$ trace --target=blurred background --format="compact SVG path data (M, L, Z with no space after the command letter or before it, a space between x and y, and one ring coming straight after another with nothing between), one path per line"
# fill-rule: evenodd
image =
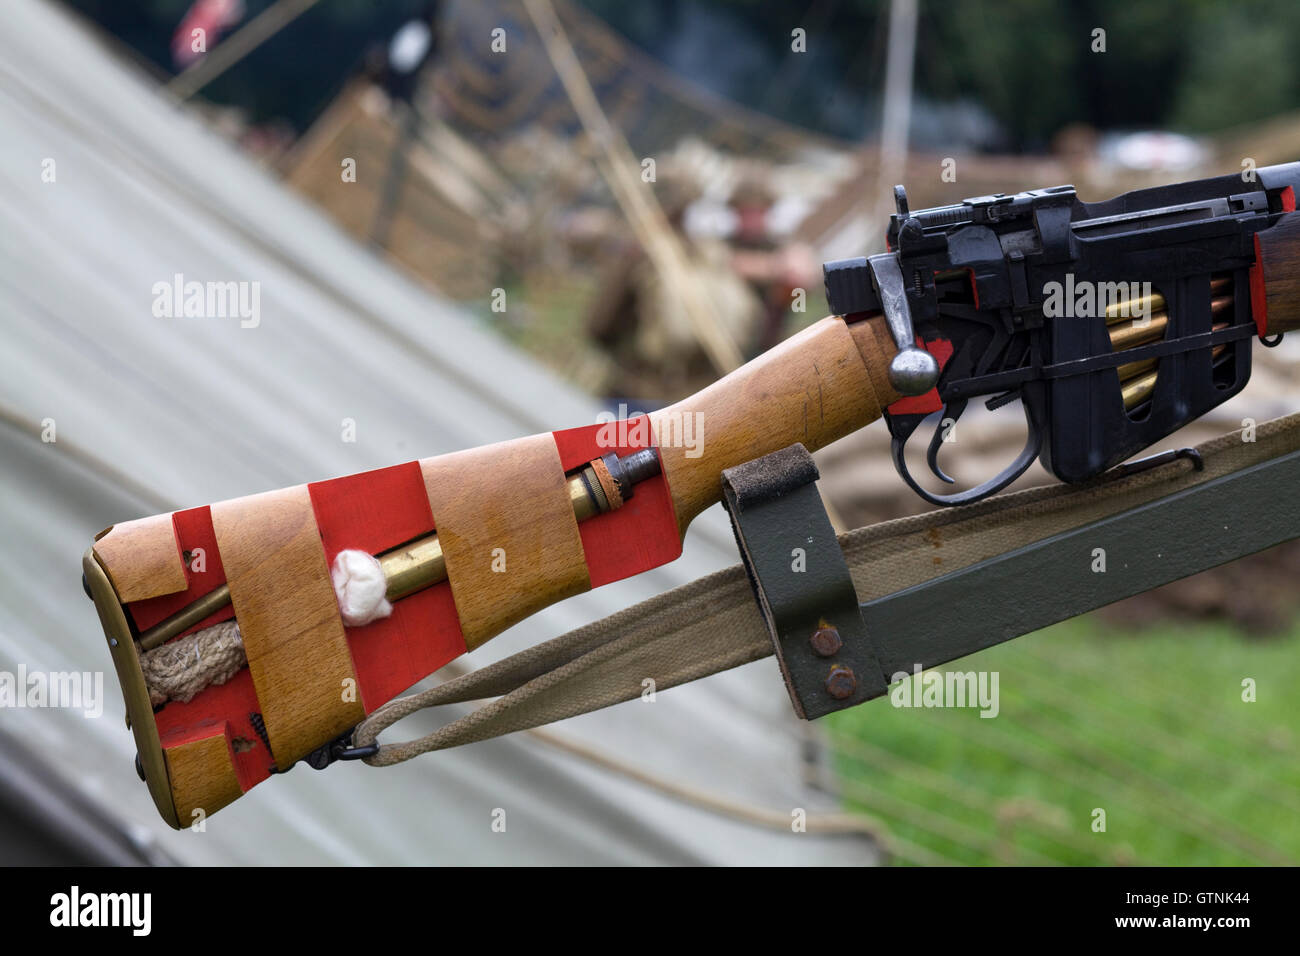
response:
M966 0L662 0L387 0L17 0L0 15L3 246L5 499L0 654L38 667L54 647L80 667L103 666L94 620L70 570L95 531L116 520L591 420L596 410L649 411L684 396L826 314L820 263L881 250L893 183L905 183L913 209L990 193L1073 183L1083 198L1300 159L1300 64L1287 45L1300 28L1300 6L1283 0ZM631 704L560 728L616 753L638 752L662 776L721 791L738 808L729 818L523 739L424 759L430 768L273 781L224 811L199 843L156 826L127 764L128 735L113 725L90 756L81 724L0 713L12 779L7 799L22 811L34 861L85 851L86 828L117 833L121 857L162 862L654 862L1214 864L1300 862L1300 714L1287 692L1300 678L1292 547L1286 546L990 651L961 666L1001 671L1001 714L893 708L881 700L807 728L794 722L771 660L664 697L677 716L650 721ZM263 280L270 328L251 345L229 330L158 331L148 314L152 281L212 273ZM819 453L823 490L846 528L923 509L891 468L880 423ZM681 566L569 602L494 643L497 656L736 559L724 519L713 513L692 534ZM1294 342L1257 354L1251 386L1173 442L1186 444L1298 409ZM967 418L949 472L973 484L1013 457L1024 439L1018 410ZM499 791L550 795L532 842L504 851L449 810L501 799ZM807 804L834 816L844 830L794 843L757 812ZM384 791L392 815L357 827L346 797ZM374 423L355 447L335 447L341 416ZM596 821L558 823L572 802L600 804ZM44 419L67 422L67 440L39 447ZM61 163L57 189L39 181L45 157ZM63 537L29 513L43 501ZM1246 677L1260 682L1256 703L1239 699ZM1108 832L1090 830L1095 807L1107 809ZM1037 465L1020 483L1048 480Z

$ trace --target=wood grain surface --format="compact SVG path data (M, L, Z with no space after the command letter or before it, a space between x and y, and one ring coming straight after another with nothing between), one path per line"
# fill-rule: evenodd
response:
M165 754L174 803L180 828L186 828L195 822L194 810L201 810L208 817L243 794L237 779L227 734L223 727L209 736L190 740L166 749Z
M504 629L556 601L591 588L589 571L555 441L549 432L427 459L420 463L466 647L471 650Z
M306 484L211 505L212 521L270 745L278 767L283 770L314 749L354 726L365 716L355 673ZM351 681L352 700L345 700L346 681Z
M899 397L887 383L887 366L895 351L880 317L849 324L839 317L827 317L694 395L651 416L681 535L695 516L721 498L720 474L723 470L799 442L812 452L880 417L883 408ZM678 439L685 433L701 439L694 449ZM691 425L683 425L685 416L693 416Z
M187 590L188 584L184 563L176 538L171 513L165 513L145 518L119 523L107 530L94 544L95 553L108 574L121 602L126 604Z
M1293 212L1282 216L1273 227L1256 234L1257 272L1252 269L1252 305L1257 323L1265 335L1272 335L1300 328L1300 212Z

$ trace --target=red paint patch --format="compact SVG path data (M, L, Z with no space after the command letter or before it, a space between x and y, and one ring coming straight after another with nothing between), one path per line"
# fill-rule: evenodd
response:
M186 571L188 587L185 591L133 603L128 607L131 617L137 628L142 631L165 619L225 583L224 569L219 555L208 505L173 513L173 526L182 554L202 549L204 571L193 571L187 562ZM191 632L231 618L234 610L228 605L186 632Z
M968 267L966 270L968 274L972 293L974 306L977 311L980 307L979 296L975 273L973 269Z
M1251 265L1249 274L1252 315L1257 328L1258 335L1262 338L1267 336L1267 311L1264 280L1261 263L1261 252L1259 236L1257 232L1254 237L1255 262Z
M466 651L449 583L444 582L394 603L392 615L360 628L345 628L364 708L367 714ZM308 485L328 565L340 550L356 549L375 554L434 532L434 523L419 462L412 462L360 474L314 483Z
M682 546L666 480L662 474L636 485L634 496L620 509L580 522L578 526L593 588L616 581L673 561L681 554ZM648 422L634 418L627 421L585 426L553 432L563 469L567 472L612 451L625 455L651 444L652 432Z
M887 411L892 415L921 414L929 414L944 408L937 387L919 396L911 396L902 398L887 407ZM924 341L918 336L916 344L932 354L938 361L941 373L953 353L953 346L949 340L943 339Z
M254 729L249 715L261 711L249 670L244 668L223 685L208 687L189 702L170 701L154 715L162 745L166 749L195 738L209 736L212 727L228 724L231 737L245 740L255 745L243 752L236 748L233 753L234 767L241 789L245 791L269 777L273 757Z

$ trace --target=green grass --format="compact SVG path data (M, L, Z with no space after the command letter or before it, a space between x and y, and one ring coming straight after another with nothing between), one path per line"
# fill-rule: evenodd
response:
M899 863L1116 864L1205 865L1300 862L1300 630L1276 641L1244 640L1229 627L1208 623L1171 625L1137 634L1119 634L1093 619L1083 617L948 665L948 669L999 672L1000 711L995 718L981 718L976 709L895 707L887 697L828 719L846 804L878 822ZM1256 681L1256 702L1242 702L1242 679ZM1093 809L1105 810L1106 832L1093 832Z

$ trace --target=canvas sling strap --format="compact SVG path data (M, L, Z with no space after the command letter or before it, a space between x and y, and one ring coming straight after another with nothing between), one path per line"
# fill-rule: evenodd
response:
M1122 466L1083 486L1054 485L1005 494L971 505L887 521L837 536L863 621L840 635L854 653L859 684L838 697L829 675L823 683L832 705L804 708L826 712L881 693L894 668L931 667L1091 609L1300 535L1300 510L1293 501L1300 477L1300 413L1225 434L1194 449L1154 457L1147 466ZM536 727L638 698L649 686L660 691L765 657L782 648L783 614L815 621L819 608L798 606L763 561L792 561L786 542L756 562L752 533L778 528L788 517L745 522L745 495L757 511L815 486L799 448L781 461L758 463L748 476L729 473L724 489L746 564L727 568L426 691L391 701L370 714L333 753L363 759L372 766L388 766L419 755ZM423 738L378 744L379 733L419 709L496 698ZM814 521L808 525L809 561L823 558ZM822 589L832 603L843 596L832 573ZM813 691L795 688L786 674L797 712ZM783 672L791 668L791 652L781 653Z

